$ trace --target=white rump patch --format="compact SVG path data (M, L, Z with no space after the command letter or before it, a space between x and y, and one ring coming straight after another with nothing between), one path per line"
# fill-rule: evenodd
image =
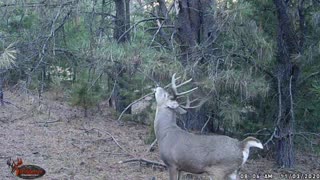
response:
M237 176L237 171L233 172L230 176L229 174L229 177L231 180L236 180Z
M248 141L244 148L243 153L243 159L242 166L247 160L249 155L249 151L250 147L256 147L262 149L263 149L263 145L259 142L252 140L250 141Z
M263 145L259 142L255 141L248 141L246 146L248 146L248 148L252 147L256 147L262 149L263 149Z
M247 161L249 154L249 148L245 148L243 151L243 160L242 165Z

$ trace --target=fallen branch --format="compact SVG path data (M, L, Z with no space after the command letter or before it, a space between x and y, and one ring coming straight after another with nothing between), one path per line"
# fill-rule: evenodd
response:
M30 124L34 124L39 123L40 124L41 123L48 124L52 123L61 122L61 119L60 119L53 121L48 121L42 122L38 121Z
M24 108L20 107L9 101L3 100L4 105L5 104L8 104L13 106L18 109L25 112L26 110Z
M131 162L135 162L146 163L146 165L150 165L157 166L165 168L166 168L168 167L164 164L159 162L149 160L142 158L135 158L133 159L129 159L124 161L120 161L117 163L122 164Z
M121 146L111 133L110 133L106 131L104 132L106 133L110 136L111 136L112 139L120 149L124 151L128 154L131 154Z

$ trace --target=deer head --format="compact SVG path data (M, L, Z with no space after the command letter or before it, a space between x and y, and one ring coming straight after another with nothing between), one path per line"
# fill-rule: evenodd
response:
M198 87L182 92L178 92L177 88L178 88L192 81L192 78L178 85L176 84L176 80L180 77L176 78L175 75L177 74L173 74L171 81L171 87L174 95L170 95L164 88L160 87L155 88L155 97L157 104L158 107L164 108L168 108L180 114L182 114L186 113L186 109L185 111L184 109L196 108L201 106L205 101L203 99L198 105L194 106L191 106L191 104L199 100L200 99L196 99L192 101L190 101L189 96L186 94L189 94L197 89L198 89ZM183 96L187 96L187 101L185 105L180 105L177 101L178 97L179 98Z

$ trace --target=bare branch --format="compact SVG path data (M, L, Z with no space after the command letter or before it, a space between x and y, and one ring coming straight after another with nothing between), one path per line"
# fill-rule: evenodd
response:
M131 154L121 146L111 133L110 133L106 131L105 132L109 135L109 137L110 135L113 140L121 150L125 151L126 153Z
M309 80L311 78L313 78L315 76L320 75L320 71L312 73L311 74L304 78L300 81L299 80L298 86L300 86L300 87L306 83L308 79Z
M137 22L122 34L117 41L120 42L121 39L134 28L134 27L143 22L155 20L159 19L163 19L165 18L157 17L152 17L154 18L149 18L141 20Z

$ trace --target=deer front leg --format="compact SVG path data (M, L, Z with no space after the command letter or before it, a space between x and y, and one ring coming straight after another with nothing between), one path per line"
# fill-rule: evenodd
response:
M179 176L178 170L174 167L169 167L169 179L172 180L177 180L178 179L179 180L178 174Z
M182 172L180 171L178 171L178 180L180 180Z

